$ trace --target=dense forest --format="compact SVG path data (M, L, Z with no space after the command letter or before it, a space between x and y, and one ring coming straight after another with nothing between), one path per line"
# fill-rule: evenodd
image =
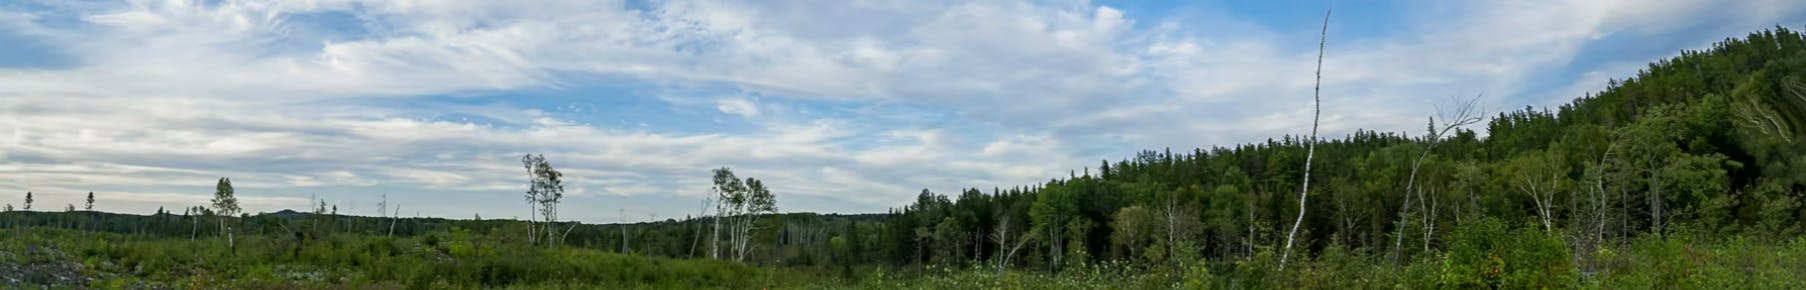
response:
M344 215L325 202L306 212L243 214L230 201L230 181L222 178L216 203L146 216L93 212L93 200L82 208L23 204L0 215L0 274L0 284L162 288L193 287L254 288L365 285L388 288L675 288L1545 288L1806 288L1806 153L1806 63L1806 35L1780 27L1652 63L1633 77L1554 108L1531 107L1481 116L1470 99L1427 119L1422 133L1361 131L1339 138L1283 137L1261 143L1203 149L1142 151L1132 159L1103 162L1039 184L976 187L957 192L920 192L914 202L881 214L850 215L778 213L775 194L757 179L737 177L727 168L715 170L715 207L695 216L632 224L581 224L556 220L559 174L543 157L523 159L530 174L528 200L541 215L529 221ZM1314 164L1306 168L1306 150L1314 150Z

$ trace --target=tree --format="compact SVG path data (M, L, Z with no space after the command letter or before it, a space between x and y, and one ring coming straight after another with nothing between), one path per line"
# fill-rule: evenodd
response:
M1516 158L1506 165L1506 169L1512 182L1518 189L1531 197L1538 220L1545 231L1551 230L1555 213L1554 204L1564 179L1561 175L1567 172L1558 156L1551 153L1538 151Z
M317 236L324 234L322 228L325 228L325 224L330 223L327 219L328 205L323 199L314 198L317 202L317 204L311 213L307 218L311 221L309 226L311 229L312 234Z
M967 232L962 237L962 244L971 245L970 256L973 260L985 259L987 253L985 238L991 227L995 226L994 210L993 197L985 194L976 188L971 188L964 191L954 203L954 211L953 215Z
M745 185L727 166L713 170L713 189L717 195L715 199L715 211L712 217L714 228L711 233L710 258L719 259L721 254L720 237L723 227L723 217L736 215L739 208L744 201Z
M1427 127L1428 131L1424 139L1424 148L1412 163L1411 168L1403 194L1405 200L1399 210L1399 219L1398 233L1395 237L1394 256L1394 263L1397 264L1402 255L1402 246L1407 212L1410 208L1413 195L1417 197L1418 202L1425 205L1424 212L1430 211L1421 189L1416 186L1419 173L1424 161L1429 157L1441 139L1450 132L1480 121L1482 113L1475 111L1478 97L1457 101L1452 111L1440 112L1443 121L1441 127L1437 126L1436 118L1431 118ZM1424 225L1427 229L1433 228L1432 221L1427 216ZM1425 239L1426 248L1429 241ZM1426 229L1426 235L1431 233Z
M227 240L229 248L235 248L233 237L232 229L227 222L228 218L239 212L240 210L231 181L227 178L222 177L216 184L216 191L211 202L215 212L219 217L219 221L221 232Z
M1187 201L1203 194L1201 188L1195 184L1176 190L1161 190L1160 206L1157 210L1158 218L1163 219L1159 222L1164 234L1164 241L1159 241L1160 250L1164 252L1161 257L1171 263L1171 271L1179 271L1185 268L1184 264L1192 254L1189 241L1199 226L1200 218L1195 207ZM1234 205L1230 201L1227 205ZM1231 225L1224 228L1234 227Z
M24 201L23 208L26 211L30 211L34 200L33 196L31 192L27 192L27 196L26 194Z
M743 194L735 206L740 216L735 217L736 223L734 227L733 243L736 261L743 261L751 248L751 241L752 235L759 226L758 222L763 215L776 213L775 197L769 190L762 181L754 178L747 178L744 184Z
M393 236L394 229L399 219L399 215L401 207L401 203L396 203L394 206L393 211L388 214L389 218L391 222L388 231L387 236ZM533 236L529 235L529 239ZM528 227L531 228L531 226Z
M91 230L93 226L94 220L95 218L92 212L95 201L93 192L89 192L86 198L86 202L83 210L89 212L87 216L83 217L83 219L86 219L83 226Z
M198 235L199 219L194 216L199 216L199 212L196 209L199 207L197 206L186 207L182 218L190 220L193 225L191 229L191 241L195 239Z
M997 270L1000 277L1006 269L1010 263L1011 258L1025 245L1031 241L1035 235L1031 233L1015 233L1011 231L1011 227L1016 219L1011 217L1015 215L1006 212L1001 214L998 218L998 225L995 231L992 235L1001 254L997 261ZM1019 238L1013 245L1010 241L1012 236Z
M534 214L540 218L544 218L543 228L536 231L544 233L544 237L548 246L556 242L553 228L557 219L557 206L561 199L564 191L562 184L563 174L553 168L543 155L528 154L522 157L522 162L530 177L530 187L526 194L526 199L530 206L537 209ZM529 236L535 236L533 222L529 220Z
M395 203L392 212L386 194L383 194L378 204L378 218L386 218L390 220L390 224L386 235L392 237L398 219L400 207L400 203ZM380 219L378 219L376 224L379 229L381 228ZM528 237L532 237L530 233Z
M964 230L956 219L950 216L948 217L943 217L940 222L935 224L932 230L931 236L936 252L935 256L940 264L945 264L947 265L956 264L961 256L959 251L964 248Z
M1309 138L1306 142L1307 152L1299 198L1299 213L1288 235L1284 251L1279 262L1278 269L1283 271L1295 239L1298 228L1302 224L1306 211L1306 201L1309 190L1311 167L1314 156L1317 131L1321 110L1320 101L1321 71L1324 47L1326 43L1327 28L1332 11L1326 11L1322 32L1320 36L1320 47L1317 65L1316 82L1314 89L1314 112L1311 133Z
M1114 216L1110 225L1114 232L1111 237L1111 241L1122 254L1119 256L1132 258L1138 256L1140 250L1146 248L1147 241L1150 240L1157 227L1164 225L1154 213L1139 205L1119 209Z
M1068 243L1067 234L1068 224L1079 218L1079 199L1075 191L1059 183L1051 183L1038 193L1030 212L1035 233L1044 235L1048 240L1048 253L1052 255L1052 265L1063 265L1065 261Z
M689 251L689 257L695 257L697 251L700 245L700 241L705 235L701 234L702 230L708 229L708 226L699 222L693 222L694 226L692 241ZM699 204L699 209L698 213L695 217L685 220L695 220L710 216L708 211L710 206L715 203L713 197L704 197ZM706 235L712 238L716 236L710 235ZM712 252L710 257L713 258Z

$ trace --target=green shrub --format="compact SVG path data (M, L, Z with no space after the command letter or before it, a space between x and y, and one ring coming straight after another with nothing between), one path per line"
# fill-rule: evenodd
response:
M1570 259L1571 255L1559 235L1531 227L1509 230L1501 220L1489 217L1459 227L1454 231L1449 251L1443 262L1439 283L1442 287L1459 288L1548 288L1572 285L1578 280L1578 274Z

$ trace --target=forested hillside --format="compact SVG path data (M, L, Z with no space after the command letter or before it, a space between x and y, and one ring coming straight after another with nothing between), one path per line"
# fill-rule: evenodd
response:
M226 216L261 254L223 250L215 259L233 259L235 267L196 266L211 262L170 256L143 258L133 252L160 247L233 247L204 241L230 229L209 223L207 208L145 217L70 210L64 213L4 213L0 222L10 228L0 252L25 253L90 232L104 238L61 247L93 264L104 261L160 270L87 270L118 281L193 282L197 267L224 277L259 277L272 285L404 284L429 288L657 284L671 287L996 288L1487 288L1702 288L1724 286L1800 288L1806 275L1806 124L1806 35L1777 27L1653 63L1633 77L1555 108L1530 107L1482 116L1471 106L1445 108L1444 116L1427 116L1424 132L1361 132L1317 142L1291 135L1261 143L1203 149L1142 151L1129 160L1109 161L1040 183L1003 187L981 184L960 192L920 192L915 201L879 215L823 215L752 210L628 225L568 225L564 235L535 243L535 226L515 220L456 220L343 216L323 204L312 213ZM530 262L576 255L606 260L647 274L614 280L544 273L606 273L616 268L588 268L581 259L549 265ZM359 274L358 267L400 261L433 265L422 272ZM1301 207L1303 214L1288 268L1279 261ZM1307 145L1317 147L1308 182L1304 180ZM725 269L704 278L681 278L697 268ZM313 279L281 273L322 273L354 278ZM743 234L721 233L722 219L745 225L728 227ZM1304 182L1311 184L1302 208L1298 193ZM0 257L31 265L21 253ZM717 245L741 249L729 259ZM665 260L711 258L730 262ZM361 258L359 254L412 258Z
M1443 127L1464 118L1432 118L1426 131L1415 134L1365 131L1320 143L1302 239L1313 251L1334 245L1404 260L1445 249L1453 228L1486 218L1498 219L1515 228L1525 225L1557 233L1580 252L1680 230L1725 234L1775 234L1784 237L1798 232L1803 211L1798 202L1806 186L1806 146L1799 141L1806 118L1806 41L1795 31L1780 28L1718 43L1709 51L1691 52L1652 64L1631 80L1612 82L1605 91L1556 108L1528 108L1497 114L1484 124L1485 137L1471 129ZM898 209L887 225L884 240L893 264L987 260L1008 246L987 245L991 235L1039 235L1020 257L1024 263L1057 270L1061 264L1143 259L1142 251L1180 249L1157 256L1239 260L1267 247L1279 247L1296 213L1306 145L1302 137L1286 137L1264 143L1184 151L1144 151L1131 160L1110 162L1041 184L940 194L923 191L914 204ZM1591 270L1583 252L1579 266Z

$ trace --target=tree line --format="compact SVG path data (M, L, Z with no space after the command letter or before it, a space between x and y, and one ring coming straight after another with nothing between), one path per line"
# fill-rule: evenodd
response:
M1806 40L1796 31L1778 28L1653 63L1632 79L1611 82L1606 89L1552 109L1528 107L1481 119L1469 99L1428 121L1424 132L1417 134L1359 131L1341 139L1317 141L1289 136L1261 143L1178 152L1146 150L1127 160L1100 163L1096 168L1038 184L943 194L923 190L911 205L892 210L879 237L889 265L986 265L1058 271L1091 263L1127 261L1180 272L1190 263L1239 260L1286 246L1288 229L1297 226L1300 246L1311 253L1341 247L1382 257L1396 264L1449 250L1452 230L1488 218L1559 235L1583 272L1596 267L1591 257L1602 247L1626 244L1641 236L1663 236L1678 231L1786 236L1800 233L1806 178L1806 146L1799 141L1806 118ZM1311 188L1304 197L1284 193L1301 191L1306 175ZM1485 125L1484 138L1469 125ZM1315 165L1305 162L1314 149Z

